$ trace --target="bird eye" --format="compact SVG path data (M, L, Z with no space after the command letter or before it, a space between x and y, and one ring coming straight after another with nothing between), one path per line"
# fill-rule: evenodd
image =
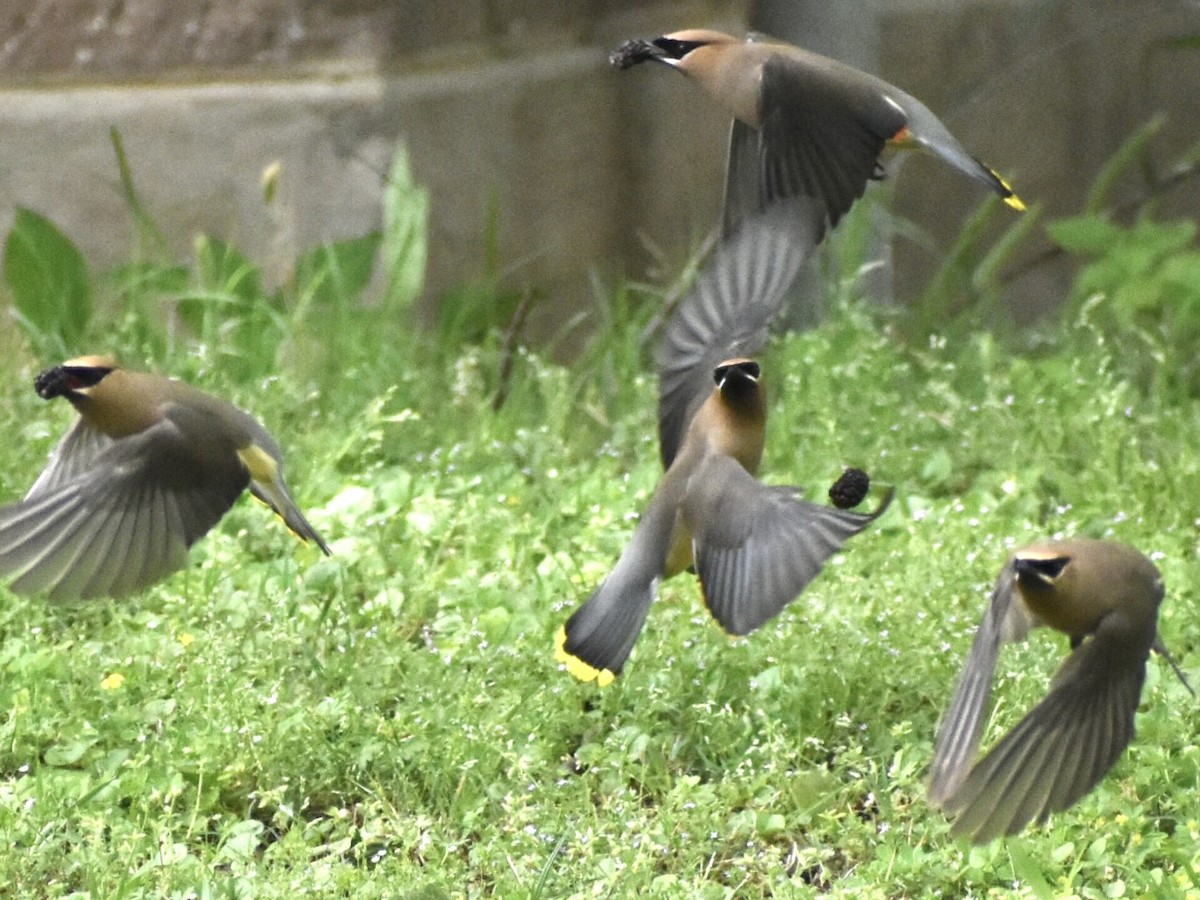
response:
M668 57L675 59L681 59L693 50L704 45L702 42L694 41L686 41L664 37L660 37L651 42L656 46L665 52Z
M758 363L751 361L747 361L740 365L741 370L754 380L758 380L761 375L761 369Z
M1072 559L1066 555L1047 558L1040 558L1020 557L1015 562L1018 577L1036 579L1047 584L1056 580L1062 573Z
M68 386L70 390L78 390L82 388L91 387L97 384L113 370L109 367L93 366L63 366L62 371L67 377Z

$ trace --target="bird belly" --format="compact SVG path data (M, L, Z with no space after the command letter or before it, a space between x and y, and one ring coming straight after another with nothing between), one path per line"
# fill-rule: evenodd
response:
M1058 593L1053 591L1038 592L1027 590L1022 592L1022 598L1026 606L1040 623L1073 637L1081 638L1095 630L1101 617L1095 607L1087 608L1082 604L1064 602L1064 598Z
M681 512L676 514L675 522L672 532L670 548L668 552L663 574L663 578L669 578L692 567L694 563L691 531L684 522Z

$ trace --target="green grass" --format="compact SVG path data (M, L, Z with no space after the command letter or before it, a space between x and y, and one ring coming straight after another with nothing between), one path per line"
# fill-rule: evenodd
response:
M850 463L899 488L893 509L843 553L796 603L756 635L732 641L708 618L690 575L665 583L625 674L605 690L575 683L552 660L553 633L619 554L658 476L653 385L634 344L645 306L571 371L529 354L517 356L508 404L491 411L501 353L493 340L452 352L423 347L419 335L368 341L332 366L286 368L271 380L232 380L201 347L176 356L172 369L256 412L282 440L294 492L336 551L329 561L293 541L266 510L245 499L194 549L190 568L132 601L61 607L0 592L0 881L12 896L171 897L545 897L986 896L1075 894L1086 897L1200 894L1200 767L1194 703L1161 662L1152 659L1135 743L1097 790L1046 826L979 850L954 842L922 794L935 726L1008 547L1048 533L1112 535L1155 555L1169 586L1160 629L1186 669L1195 667L1200 408L1188 397L1139 392L1122 378L1119 347L1088 330L1037 355L1011 353L982 332L905 347L879 318L850 302L816 331L775 340L762 359L773 394L764 477L822 490ZM0 384L0 499L20 497L72 415L66 404L43 404L29 386L37 363L10 337ZM1029 646L1005 650L989 740L1040 697L1066 642L1038 632Z
M1086 260L1061 322L1002 342L983 327L997 320L995 275L1015 235L990 252L967 240L912 316L873 311L856 296L855 231L839 231L843 255L829 274L830 317L816 331L776 338L762 357L772 402L764 478L807 486L816 500L848 464L898 488L892 510L838 555L805 594L757 634L732 641L710 620L691 575L665 583L624 675L604 690L574 682L553 660L553 634L617 559L658 478L654 378L639 339L657 304L628 286L596 301L597 338L569 369L514 347L506 326L524 298L498 294L493 276L446 299L437 330L415 332L410 310L424 274L426 200L399 154L385 185L381 232L301 252L290 282L268 292L256 263L216 237L199 236L190 266L169 258L113 133L122 186L139 239L129 263L95 274L53 222L23 210L5 242L4 298L21 329L0 329L0 503L22 496L74 413L34 396L32 374L71 351L113 352L232 400L260 417L283 444L292 491L335 552L326 560L246 497L193 550L189 568L130 601L61 607L0 593L0 896L62 897L605 897L1200 896L1200 764L1194 703L1161 661L1151 660L1135 742L1098 789L1047 825L981 849L954 842L922 788L935 730L999 567L1012 546L1052 533L1116 537L1155 556L1168 586L1159 629L1185 668L1196 671L1200 455L1195 347L1200 259L1193 226L1145 221L1125 230L1093 213L1049 227L1060 246ZM1060 636L1040 633L1002 655L988 743L1038 700L1067 646ZM369 294L376 256L387 261Z

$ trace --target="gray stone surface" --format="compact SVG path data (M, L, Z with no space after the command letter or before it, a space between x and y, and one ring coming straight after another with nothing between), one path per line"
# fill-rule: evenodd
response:
M1160 166L1200 140L1195 124L1200 113L1200 60L1196 51L1166 51L1161 42L1175 35L1200 35L1200 6L1176 2L1127 3L1122 0L1065 0L1049 3L1011 1L970 4L909 0L886 19L882 68L897 85L913 85L973 152L1009 176L1027 203L1041 205L1044 219L1079 212L1101 168L1138 127L1160 111L1170 122L1152 151ZM940 264L979 194L960 190L960 179L925 157L905 161L897 180L897 213L918 225L927 237L925 246L904 240L896 245L898 296L913 296ZM1007 299L1020 320L1054 307L1068 289L1071 273L1066 260L1038 266L1010 286ZM1194 182L1164 198L1156 207L1166 215L1200 215L1200 187ZM1117 183L1114 201L1132 202L1146 191L1139 169ZM1050 246L1042 239L1021 256L1029 259Z
M0 230L20 204L49 214L100 268L127 257L131 239L107 132L119 126L143 197L183 258L200 230L233 240L281 280L298 251L323 240L360 234L377 224L381 174L397 141L408 145L416 175L431 191L430 302L453 285L484 274L485 235L494 214L504 284L537 287L545 298L533 327L543 337L594 302L590 273L668 279L715 220L720 199L727 122L690 84L662 68L643 66L620 74L606 65L607 52L623 40L696 24L738 31L748 4L694 0L554 2L534 0L304 2L300 0L215 0L166 4L144 0L23 0L0 11ZM1064 0L978 0L972 3L907 2L865 5L861 23L836 21L843 45L879 55L878 72L927 101L977 154L1011 176L1023 196L1057 214L1076 209L1103 161L1154 110L1166 110L1170 121L1154 151L1164 161L1194 140L1200 87L1195 51L1153 49L1164 36L1200 32L1196 8L1183 3ZM901 298L912 293L938 263L980 194L975 187L932 161L911 158L895 169L897 208L925 239L898 242L896 283ZM1041 266L1014 288L1013 301L1023 310L1056 299L1065 290L1066 272ZM276 159L282 163L279 197L267 208L258 182L262 169ZM1195 186L1172 197L1169 209L1197 213ZM843 30L861 28L860 45Z

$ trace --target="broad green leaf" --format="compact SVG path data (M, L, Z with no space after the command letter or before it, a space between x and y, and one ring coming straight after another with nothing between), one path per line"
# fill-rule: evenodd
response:
M86 263L75 245L47 218L26 208L19 208L5 245L4 276L13 295L19 319L27 332L43 352L53 351L55 355L78 350L92 315L91 289Z
M63 767L75 767L96 742L93 738L84 740L76 739L57 744L46 749L42 756L44 761L48 766Z
M1076 254L1098 255L1117 243L1123 233L1123 229L1099 216L1093 215L1083 215L1050 222L1047 226L1047 231L1052 240L1064 249Z
M380 245L381 236L379 232L372 232L364 236L331 242L311 249L302 254L296 263L295 280L297 293L308 301L324 305L351 305L356 302L371 279L374 268L376 253Z

